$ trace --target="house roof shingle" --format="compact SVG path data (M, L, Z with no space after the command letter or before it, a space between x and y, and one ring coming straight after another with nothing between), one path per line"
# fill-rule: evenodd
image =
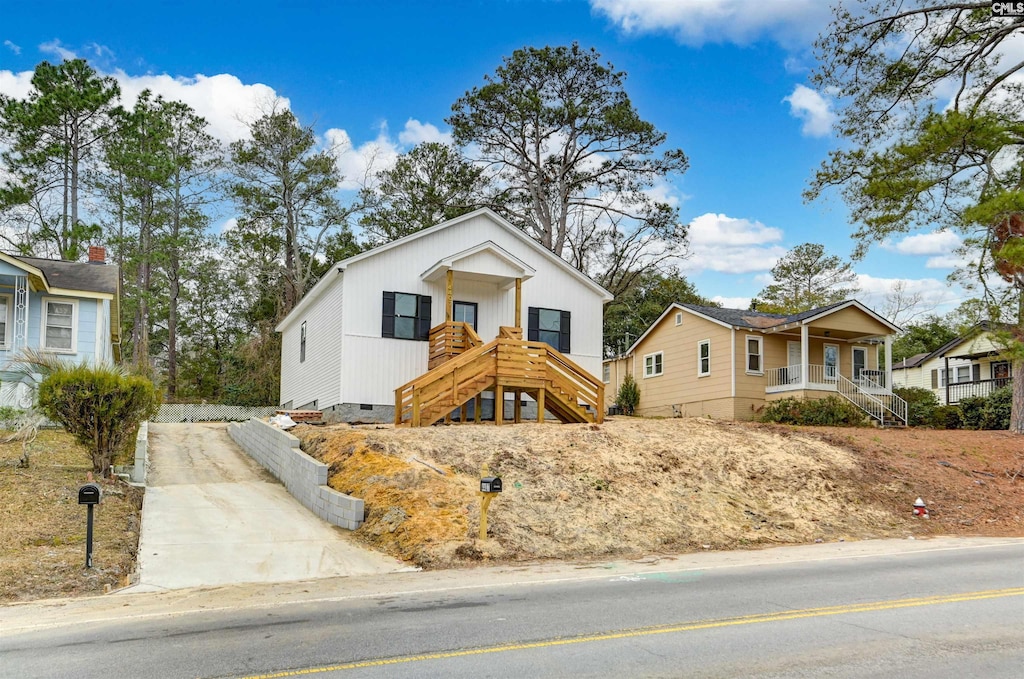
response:
M848 303L845 299L844 301L794 314L778 314L746 310L702 306L686 303L679 305L732 326L762 329L769 328L790 323L802 321Z
M114 265L75 262L11 255L16 259L41 271L50 286L64 289L117 294L119 281L118 267Z

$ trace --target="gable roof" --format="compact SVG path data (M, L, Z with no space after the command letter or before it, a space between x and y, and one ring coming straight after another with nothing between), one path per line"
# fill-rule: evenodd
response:
M925 355L921 362L937 357L943 357L953 349L962 343L975 337L980 334L994 330L1011 330L1013 326L1009 324L999 323L992 323L984 319L970 328L961 335L944 344L934 351Z
M10 256L36 269L41 273L48 287L69 291L96 292L117 295L119 280L117 265L98 264L28 257Z
M910 368L919 367L931 354L927 352L919 353L907 358L893 364L892 369L895 370L909 369Z
M425 237L442 230L470 220L479 216L485 217L525 244L550 262L560 267L602 298L603 303L613 300L613 295L590 278L490 209L485 207L437 224L345 259L333 265L328 271L332 270L341 275L351 264L374 257L382 253ZM274 330L280 332L318 297L337 281L338 276L325 275L277 325Z
M630 347L626 353L630 354L665 317L673 309L684 311L729 328L765 331L776 331L795 324L808 325L814 320L848 307L855 307L898 333L899 328L856 300L845 300L833 304L793 314L779 314L747 310L704 306L686 303L672 303L659 317Z

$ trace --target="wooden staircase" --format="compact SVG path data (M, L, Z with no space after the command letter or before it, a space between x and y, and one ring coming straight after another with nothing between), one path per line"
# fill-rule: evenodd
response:
M475 421L480 422L480 395L485 391L495 392L495 424L504 422L503 404L505 391L515 391L514 421L520 421L520 395L526 393L538 403L538 421L543 421L545 409L564 423L603 422L604 384L547 343L523 340L521 328L502 327L498 338L483 344L470 327L463 323L447 322L431 330L430 362L428 372L395 390L395 425L428 426L452 416L452 412L462 408L462 420L466 419L468 402L475 400Z

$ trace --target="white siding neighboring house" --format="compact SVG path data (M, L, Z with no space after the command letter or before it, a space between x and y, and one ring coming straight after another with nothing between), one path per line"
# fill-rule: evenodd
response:
M919 354L893 365L893 381L896 386L918 387L931 390L943 405L958 403L961 399L970 396L986 396L994 390L1011 383L1013 378L1011 361L1000 358L1000 348L993 340L988 324L983 323L929 354Z
M490 210L481 209L338 262L275 328L282 333L281 406L318 409L332 420L393 421L395 389L428 371L428 330L446 320L447 272L452 271L453 320L470 322L484 342L496 337L501 326L515 326L515 280L521 281L521 328L535 340L563 343L557 348L595 376L601 373L603 305L612 299L611 294Z

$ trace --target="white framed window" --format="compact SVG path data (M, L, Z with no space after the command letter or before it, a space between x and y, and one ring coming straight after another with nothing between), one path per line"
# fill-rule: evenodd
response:
M306 351L307 329L306 321L303 321L300 327L300 363L305 361L306 355Z
M663 352L658 352L649 354L644 357L644 377L647 378L661 375L663 372Z
M12 347L11 334L11 329L13 324L11 319L13 308L13 299L11 295L0 295L0 349L8 349Z
M711 366L710 362L711 358L710 346L711 342L710 339L698 341L698 376L705 376L710 375L711 369L710 371Z
M965 383L971 381L971 366L969 365L956 366L956 377L954 381L956 383Z
M77 353L77 334L78 300L45 297L41 300L42 310L41 347L43 351L59 353Z
M682 326L683 316L682 312L676 312L675 317L675 325L678 326Z
M752 336L748 335L746 338L746 373L759 375L763 374L763 359L762 361L763 349L762 338L758 336Z
M610 383L611 364L606 362L603 366L603 372L602 379L605 384Z

